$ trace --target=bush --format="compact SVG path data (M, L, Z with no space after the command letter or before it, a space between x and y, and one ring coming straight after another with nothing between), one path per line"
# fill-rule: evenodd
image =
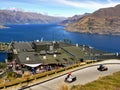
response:
M8 71L6 74L8 78L14 78L15 77L15 73L11 71Z
M4 69L8 66L7 65L6 63L0 63L0 69Z

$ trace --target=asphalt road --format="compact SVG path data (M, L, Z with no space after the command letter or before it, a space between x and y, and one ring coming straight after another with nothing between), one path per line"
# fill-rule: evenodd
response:
M85 68L74 72L71 74L77 77L77 80L71 83L67 83L67 85L71 85L69 86L80 84L85 84L92 81L96 80L103 76L109 75L115 72L120 71L120 65L120 60L106 60L108 61L104 61L97 64L106 63L119 63L119 64L111 64L105 65L109 68L108 69L107 71L103 71L101 72L97 70L98 66L94 66ZM26 89L22 89L25 90L59 90L60 86L64 84L65 84L64 80L66 76L67 75L63 75L63 76L57 78L46 82L35 86L30 87Z

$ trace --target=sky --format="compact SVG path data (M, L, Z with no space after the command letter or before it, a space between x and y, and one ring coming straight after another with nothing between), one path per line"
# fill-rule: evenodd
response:
M117 5L120 4L120 0L0 0L0 9L1 9L18 10L28 12L34 12L43 14L52 16L69 17L76 15L80 15L86 13L92 13L97 10L101 8L112 7Z

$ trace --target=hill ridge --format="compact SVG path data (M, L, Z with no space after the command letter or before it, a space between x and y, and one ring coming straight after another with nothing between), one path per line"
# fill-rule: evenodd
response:
M67 25L66 30L67 30L75 32L87 33L98 34L109 34L116 35L120 35L120 29L119 31L120 25L120 4L114 7L106 8L104 8L100 9L94 12L93 13L86 16L85 16L77 21L71 24Z

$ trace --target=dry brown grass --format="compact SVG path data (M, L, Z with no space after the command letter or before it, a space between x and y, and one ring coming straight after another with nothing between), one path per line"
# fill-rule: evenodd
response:
M64 83L60 85L58 90L69 90L69 86L65 83Z
M118 73L115 73L109 76L104 77L93 82L89 83L85 85L78 85L74 86L69 90L120 90L120 72L116 72Z

